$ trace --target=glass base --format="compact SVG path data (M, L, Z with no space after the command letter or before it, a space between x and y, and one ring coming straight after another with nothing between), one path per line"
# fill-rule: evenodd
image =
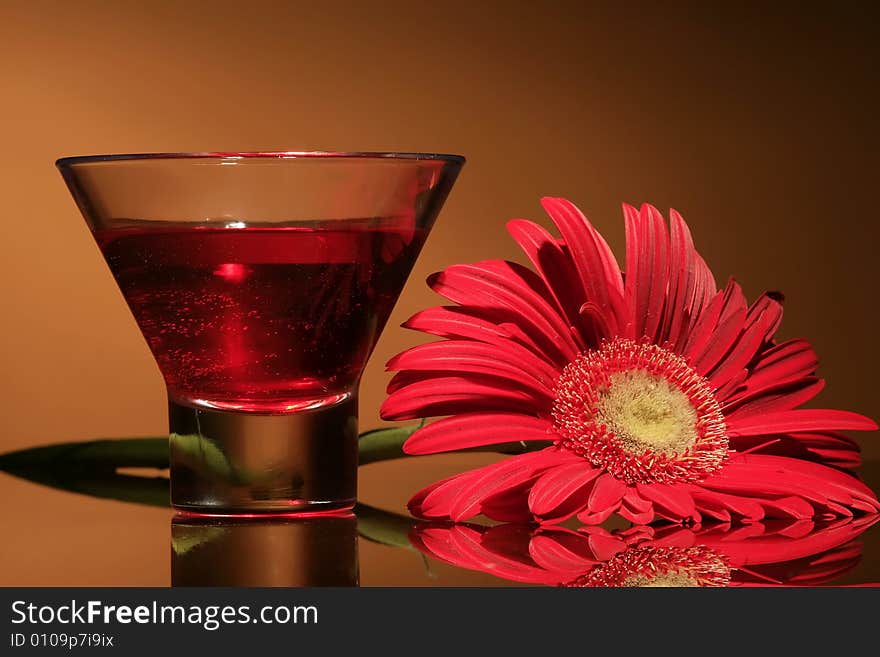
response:
M323 408L286 414L268 415L192 407L169 401L171 503L178 510L201 515L238 516L319 513L353 508L356 498L358 452L357 397L353 394L343 400Z

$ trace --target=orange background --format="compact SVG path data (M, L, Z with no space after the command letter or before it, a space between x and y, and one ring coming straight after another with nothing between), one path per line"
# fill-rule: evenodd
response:
M4 150L0 163L4 210L0 400L3 450L64 440L163 434L166 428L164 384L143 340L52 162L59 156L110 152L305 149L434 151L466 154L468 161L371 360L362 384L362 428L375 427L387 377L382 365L393 353L422 339L397 326L414 311L439 301L424 285L426 275L452 263L499 257L523 260L503 229L508 218L541 219L540 195L563 195L578 203L622 257L623 227L619 204L648 202L682 211L719 282L734 273L751 299L763 289L782 289L787 299L782 337L802 335L814 341L829 383L821 403L880 416L875 384L880 363L876 244L880 233L875 207L879 146L876 127L878 47L872 18L854 4L829 16L768 7L742 8L687 4L608 3L334 2L37 2L0 2L0 115ZM436 457L429 466L384 465L363 471L361 495L372 504L397 505L430 478L487 457ZM82 523L90 508L34 486L18 485L1 503L3 537L13 536L25 513L59 513L56 522ZM93 502L109 535L131 508L119 503ZM122 540L167 541L167 515L154 511L161 538L147 525ZM869 454L880 455L880 435L860 437ZM3 548L24 555L25 537Z

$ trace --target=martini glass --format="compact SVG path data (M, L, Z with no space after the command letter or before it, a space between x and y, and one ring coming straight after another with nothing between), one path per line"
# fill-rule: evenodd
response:
M464 160L452 155L385 153L263 152L112 155L64 158L56 162L156 360L166 383L169 403L171 500L177 510L206 514L235 515L322 512L351 508L356 500L357 458L357 389L363 369Z

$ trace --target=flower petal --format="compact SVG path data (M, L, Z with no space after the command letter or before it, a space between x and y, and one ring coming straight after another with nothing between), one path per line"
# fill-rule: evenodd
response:
M403 370L471 373L488 375L510 380L523 389L531 391L543 396L551 396L557 373L551 366L524 348L512 343L504 347L465 340L448 340L418 345L395 356L386 365L387 370Z
M616 508L620 502L627 489L626 483L610 474L606 473L600 476L596 481L591 490L588 501L588 508L591 513L599 513L608 508Z
M752 360L778 326L782 315L782 306L768 295L764 294L747 313L742 333L731 349L712 370L707 377L715 388L719 388L746 367Z
M791 410L814 398L823 389L825 384L824 380L813 377L807 377L776 387L769 387L750 397L741 397L736 401L722 404L725 416L730 419L755 414L764 414L779 411Z
M446 338L464 338L498 345L514 338L514 334L505 327L500 326L482 317L471 309L454 306L440 306L426 309L418 312L401 325L405 328L418 331Z
M407 371L398 373L398 381L381 406L380 415L383 419L400 420L478 412L506 412L523 414L531 412L537 415L549 416L552 404L550 396L541 398L533 392L520 390L504 381L488 376L471 375L467 376L444 376L441 372L434 376L415 378ZM410 379L405 385L397 385L402 379Z
M529 507L535 516L547 520L567 517L582 509L587 503L587 497L584 491L602 472L584 459L579 459L579 462L574 462L551 469L542 474L533 486L529 495ZM574 498L574 508L568 503Z
M697 283L697 270L696 253L690 230L681 215L673 209L670 213L669 232L669 247L668 296L661 330L658 335L658 344L668 342L675 348L680 344L688 326L689 318L693 311L694 299Z
M869 431L878 429L877 424L871 419L853 412L827 409L797 409L735 418L728 418L727 423L729 437L795 432L846 430L858 430Z
M762 353L754 365L743 394L747 396L752 396L762 389L769 387L776 387L814 375L818 366L818 359L812 347L805 339L794 339L779 344Z
M404 451L411 455L429 454L511 442L551 440L555 438L551 424L546 420L523 414L509 413L468 413L440 419L417 430L404 444ZM558 460L583 461L580 457L565 451Z
M588 534L588 539L591 550L599 561L608 561L617 554L625 550L627 546L618 537L611 535L607 535L600 533Z
M465 555L468 562L475 564L475 569L509 580L532 583L552 583L548 579L548 572L542 569L505 556L488 549L482 544L479 535L459 532L451 532L450 543L460 554Z
M574 532L556 530L551 533L543 530L532 538L529 548L530 554L535 563L549 571L564 573L560 580L571 579L585 572L598 563L598 559L591 548L589 538ZM620 539L616 539L622 550L627 546ZM608 540L615 540L609 533Z
M515 323L508 321L511 317L506 317L491 309L473 307L441 306L426 309L417 313L401 325L405 328L452 339L474 340L503 347L512 342L524 347L543 360L549 360L543 347Z
M497 310L497 323L507 321L516 325L532 338L541 347L544 354L558 363L570 361L579 351L571 335L568 323L561 317L557 308L547 300L552 297L547 291L543 280L532 271L515 263L500 261L485 261L480 263L465 265L455 265L429 278L429 284L435 292L462 305Z
M414 528L409 535L410 543L424 553L439 560L456 566L472 568L480 568L479 562L463 552L452 542L452 533L468 533L479 537L479 529L465 525L455 525L445 524L436 526L432 524L422 523Z
M696 508L693 497L687 489L671 485L656 483L637 484L636 489L640 496L652 502L656 513L661 516L675 521L693 518L696 512Z
M808 433L795 433L784 435L763 435L735 437L730 440L730 448L736 452L774 455L813 460L836 468L853 469L859 466L861 462L859 445L849 437L835 432L810 432Z
M578 332L582 329L579 309L586 300L586 294L582 288L576 271L571 259L552 236L541 226L523 218L508 222L507 227L508 231L522 249L546 283L548 291L570 325L575 328L575 337L580 337ZM586 345L583 340L579 340L579 346L582 350Z
M740 303L742 294L738 284L731 280L724 294L726 302L722 304L717 326L710 330L701 348L689 352L688 356L692 358L693 368L701 375L705 376L716 366L730 349L735 346L743 328L747 312L744 300Z
M624 204L626 239L626 263L625 294L630 319L634 329L631 336L637 339L646 336L653 341L656 337L666 299L668 266L667 259L669 240L665 223L659 211L651 205L644 204L639 213L631 206Z
M593 227L579 209L566 199L548 197L541 200L543 207L558 228L571 254L573 263L580 277L581 286L586 295L585 302L591 302L610 309L609 315L612 320L611 329L616 332L624 329L625 311L623 292L624 287L620 269L612 252L603 238Z
M814 507L814 516L826 512L836 515L839 511L838 505L849 507L855 499L880 510L880 505L873 491L853 476L838 470L806 460L758 454L731 454L725 466L700 484L702 488L753 498L761 504L761 498L772 500L781 497L797 496L809 501Z
M592 525L599 524L605 521L617 510L617 506L610 506L602 510L594 513L585 510L577 514L577 517L580 522L586 525Z
M865 525L850 520L825 527L821 527L805 534L800 538L794 538L770 532L764 532L746 540L738 542L730 541L728 535L722 534L716 538L710 534L701 535L700 542L713 549L722 552L736 567L774 563L790 563L803 558L815 557L849 542L865 531Z
M694 293L693 306L690 311L690 318L687 331L683 332L682 339L688 334L692 333L698 321L707 309L718 291L717 283L711 271L702 256L696 253L696 287ZM681 339L677 345L677 353L683 353L684 343Z
M794 496L788 496L772 499L774 500L762 500L761 504L765 510L766 517L773 518L786 518L805 519L813 517L814 513L813 507L807 501L802 498ZM849 512L844 515L853 515Z
M618 510L621 517L637 525L646 524L653 522L655 515L652 505L649 505L648 509L644 511L637 511L624 497Z
M410 542L418 549L425 554L455 566L489 573L505 579L529 583L552 584L552 574L530 563L508 558L484 547L482 543L482 529L459 524L459 525L432 526L418 525L410 535Z
M551 447L537 452L509 457L499 462L470 472L469 477L456 486L456 491L449 505L447 514L450 519L457 521L465 520L481 513L481 502L488 498L513 489L526 482L531 480L546 469L569 460L571 456ZM436 497L440 496L439 490L429 494L422 503L422 507L429 507ZM447 482L447 487L454 482Z
M496 521L512 523L533 523L535 519L528 505L528 497L529 491L536 477L531 477L512 487L504 489L497 493L485 497L480 504L482 514Z
M696 484L691 490L691 494L698 509L702 512L722 520L724 515L749 522L754 522L762 519L765 514L764 508L756 501L750 498L727 494L714 490L709 490Z
M692 363L696 354L701 354L709 342L718 323L726 297L726 290L717 292L698 314L692 318L692 326L685 334L684 344L680 345L677 352L686 357ZM730 280L727 285L730 286Z

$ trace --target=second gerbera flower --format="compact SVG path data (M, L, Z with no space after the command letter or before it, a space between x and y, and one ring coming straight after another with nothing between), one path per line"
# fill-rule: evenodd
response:
M462 520L482 513L498 520L558 521L575 514L585 523L600 522L615 512L634 522L698 520L704 515L722 520L843 515L880 509L875 494L854 477L829 466L850 468L858 464L858 447L839 430L876 430L873 420L845 411L796 408L819 393L824 383L814 375L818 361L806 340L773 341L783 311L776 296L765 294L749 307L733 279L721 292L694 246L685 221L673 210L669 227L655 207L625 208L627 247L625 276L605 241L574 205L564 199L545 198L543 204L563 236L558 240L534 223L517 219L508 227L538 272L502 260L455 266L430 279L433 289L460 306L429 309L410 319L405 326L447 339L415 347L393 358L387 366L397 372L381 413L386 420L451 415L416 432L404 447L409 454L425 454L519 441L548 441L548 447L438 482L414 496L409 506L418 516Z

